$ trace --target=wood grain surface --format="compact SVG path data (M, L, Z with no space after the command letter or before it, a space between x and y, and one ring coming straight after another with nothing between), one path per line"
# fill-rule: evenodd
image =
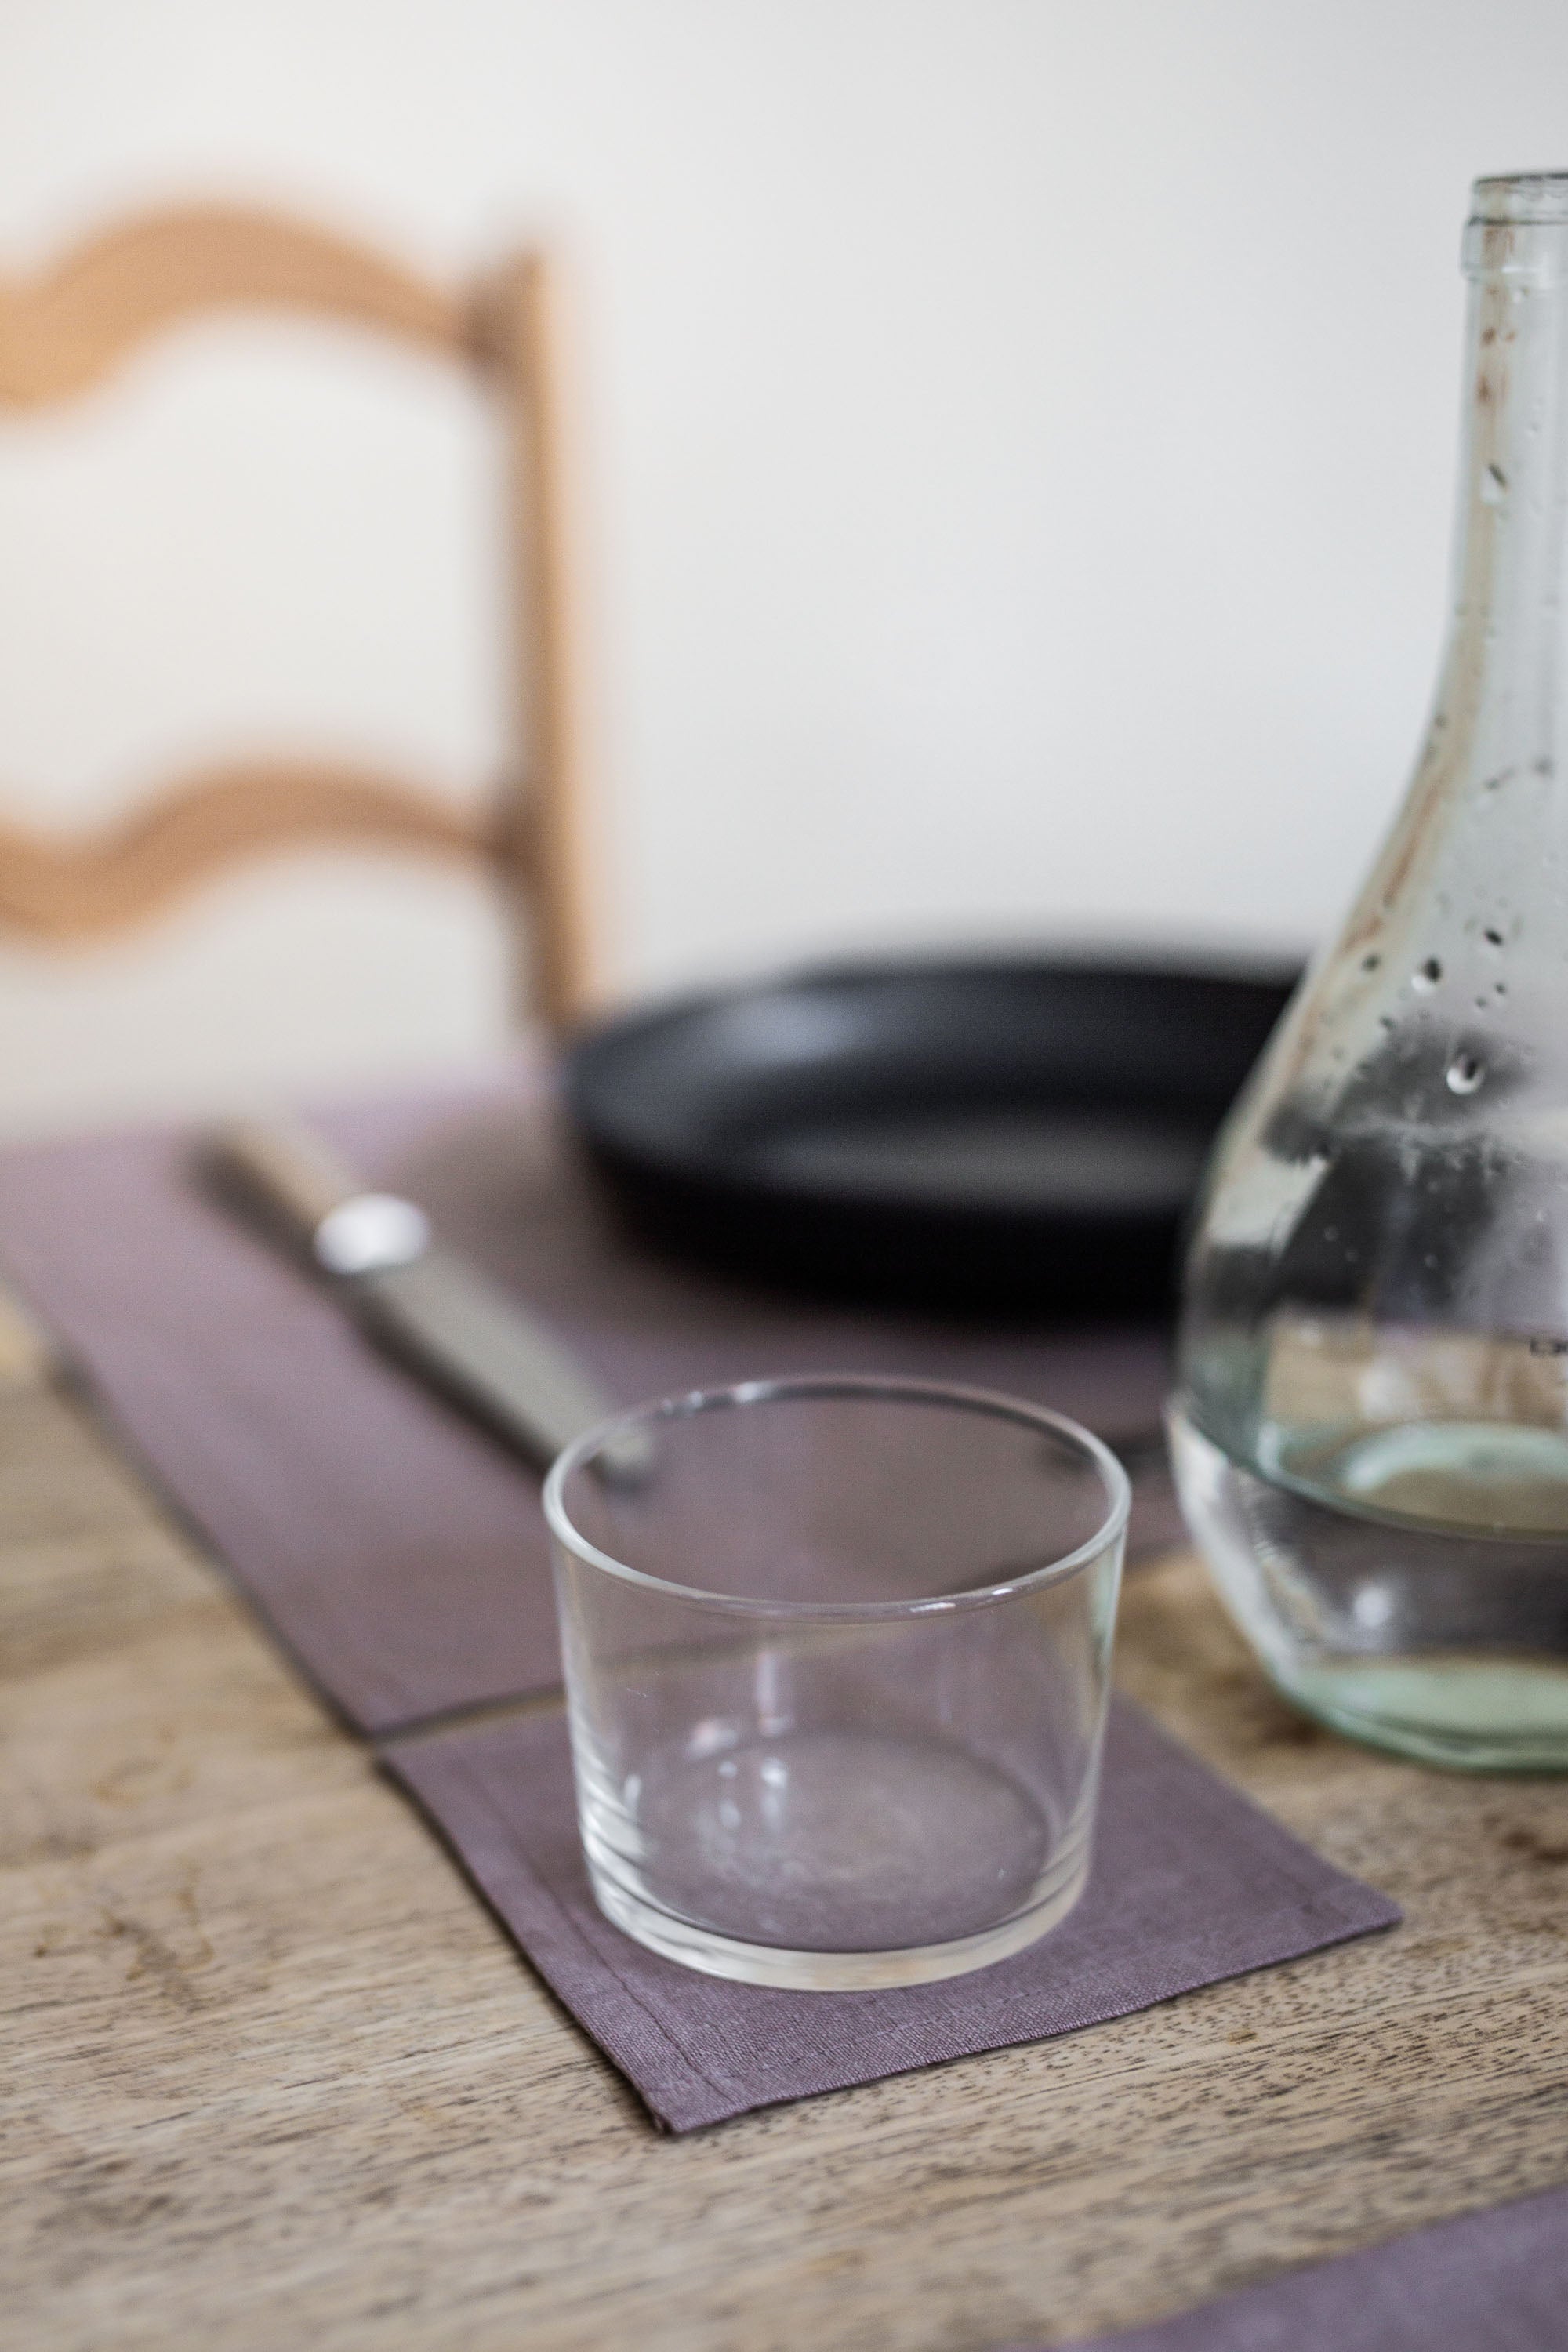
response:
M1393 1891L1408 1911L1405 1927L1055 2042L984 2056L669 2140L656 2136L632 2096L521 1962L417 1821L279 1660L242 1604L78 1409L43 1386L17 1381L0 1400L4 2121L0 2127L0 2340L19 2347L453 2347L557 2352L626 2344L655 2352L975 2352L1016 2337L1049 2342L1190 2305L1218 2290L1568 2178L1568 1793L1562 1783L1444 1778L1364 1754L1300 1722L1269 1696L1185 1558L1133 1580L1121 1633L1121 1680L1165 1723L1339 1864Z

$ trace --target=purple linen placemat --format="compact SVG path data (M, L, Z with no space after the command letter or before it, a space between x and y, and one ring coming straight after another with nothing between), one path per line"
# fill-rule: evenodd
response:
M1428 2228L1335 2261L1304 2268L1152 2325L1059 2348L1061 2352L1562 2352L1568 2340L1568 2189L1558 2189Z
M163 1132L37 1147L0 1155L0 1264L68 1349L169 1494L204 1532L300 1664L354 1726L372 1734L555 1684L559 1670L545 1538L534 1474L369 1346L322 1287L201 1193L190 1139ZM898 1371L1002 1389L1063 1409L1115 1442L1155 1427L1168 1376L1163 1339L1148 1328L1029 1337L791 1302L663 1265L614 1230L564 1145L542 1086L516 1076L505 1085L444 1097L423 1094L321 1119L368 1176L413 1192L443 1230L544 1318L618 1402L749 1377L827 1370ZM1145 1446L1134 1511L1133 1549L1180 1540L1180 1522L1157 1451Z
M557 1710L397 1738L382 1748L383 1763L423 1807L531 1960L667 2127L684 2131L752 2109L1088 2026L1205 1985L1394 1924L1401 1915L1388 1898L1334 1870L1123 1702L1113 1706L1090 1884L1075 1912L1034 1948L964 1977L921 1987L845 1994L788 1992L710 1979L646 1951L602 1917L589 1890L578 1843L565 1723Z

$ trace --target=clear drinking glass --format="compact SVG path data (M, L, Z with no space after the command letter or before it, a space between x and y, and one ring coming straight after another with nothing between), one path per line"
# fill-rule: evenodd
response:
M1434 714L1405 803L1338 940L1306 982L1217 1149L1188 1267L1173 1434L1184 1506L1234 1612L1284 1691L1340 1728L1418 1758L1481 1769L1568 1769L1568 173L1480 181L1464 242L1470 308L1454 614Z
M587 1434L560 1457L546 1483L582 1837L596 1900L611 1920L652 1949L714 1975L795 1989L867 1989L939 1979L994 1961L1039 1937L1072 1907L1087 1873L1129 1493L1121 1466L1098 1440L1056 1414L996 1395L914 1381L823 1377L700 1392L642 1407Z

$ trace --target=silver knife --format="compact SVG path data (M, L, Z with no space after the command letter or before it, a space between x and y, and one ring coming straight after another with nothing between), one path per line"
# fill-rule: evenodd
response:
M211 1141L213 1172L306 1252L316 1270L330 1279L372 1339L541 1466L616 1408L553 1338L505 1292L435 1236L426 1213L407 1199L365 1188L317 1136L304 1129L269 1122L238 1122L219 1131Z

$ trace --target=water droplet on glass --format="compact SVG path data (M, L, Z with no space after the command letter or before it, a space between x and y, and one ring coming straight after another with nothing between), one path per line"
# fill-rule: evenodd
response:
M1485 1076L1484 1066L1477 1055L1468 1052L1460 1052L1450 1064L1446 1075L1448 1089L1458 1096L1469 1096L1478 1090Z
M1379 968L1382 961L1381 956L1376 953L1369 953L1363 958L1362 964L1362 969L1366 971L1373 971Z
M1488 927L1484 931L1483 936L1487 942L1494 947L1500 949L1504 945L1503 936L1500 930L1493 927Z
M1500 505L1507 495L1508 484L1506 476L1500 467L1494 463L1489 465L1481 479L1479 494L1483 502L1493 507Z
M1423 991L1429 991L1438 984L1442 977L1442 965L1436 957L1426 959L1413 976L1413 985Z

